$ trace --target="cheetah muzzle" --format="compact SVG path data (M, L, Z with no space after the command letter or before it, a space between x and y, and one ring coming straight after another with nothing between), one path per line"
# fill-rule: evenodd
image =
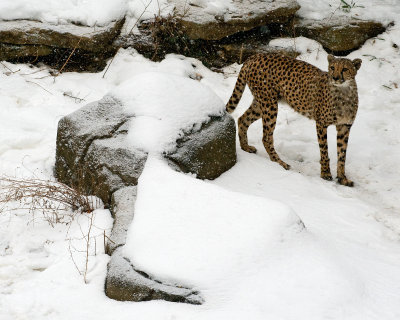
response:
M238 130L240 145L243 150L252 153L256 152L256 148L248 144L247 131L250 125L255 121L262 117L263 131L263 144L271 160L278 163L287 170L291 167L281 160L274 148L273 133L275 128L278 111L278 101L283 99L296 111L309 118L315 120L320 151L321 177L326 180L332 180L327 141L327 126L336 125L337 133L337 178L339 183L346 186L353 186L353 182L345 177L345 165L347 146L351 127L355 119L358 107L358 95L355 77L362 63L360 59L351 60L344 58L337 58L328 54L329 72L325 72L310 64L302 61L280 55L259 54L251 57L245 62L241 69L232 95L226 106L226 110L230 113L234 111L240 100L247 83L253 95L253 101L248 109L238 120Z

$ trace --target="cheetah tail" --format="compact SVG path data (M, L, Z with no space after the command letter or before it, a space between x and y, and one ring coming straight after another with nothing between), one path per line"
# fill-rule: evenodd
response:
M243 66L241 70L240 70L238 78L236 82L235 87L231 96L227 104L226 105L226 110L228 113L232 113L234 111L238 104L241 98L246 85L245 76L245 69Z

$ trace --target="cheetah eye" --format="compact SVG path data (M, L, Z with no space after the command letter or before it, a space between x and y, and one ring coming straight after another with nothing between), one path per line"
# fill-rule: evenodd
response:
M332 66L329 68L333 71L335 69L334 66Z
M341 71L345 72L349 70L347 68L342 68L344 69Z

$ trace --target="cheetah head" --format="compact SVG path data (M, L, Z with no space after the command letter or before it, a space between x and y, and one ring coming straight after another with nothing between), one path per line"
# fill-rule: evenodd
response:
M328 54L328 61L329 65L328 70L328 74L331 81L334 85L344 85L349 81L354 79L357 73L361 66L362 60L360 59L356 59L352 60L344 58L336 58L332 55Z

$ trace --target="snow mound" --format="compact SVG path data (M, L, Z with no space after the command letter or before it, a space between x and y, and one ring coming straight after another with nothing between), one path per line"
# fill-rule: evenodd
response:
M307 319L321 319L320 314L336 313L331 306L342 305L358 305L364 294L362 282L351 266L336 254L335 249L326 245L307 231L297 214L285 204L266 198L237 193L174 171L163 162L150 156L140 179L134 218L127 235L127 241L122 253L138 271L146 272L151 278L170 285L178 284L198 290L206 302L223 303L230 312L230 319L244 319L249 309L263 305L261 314L272 314L271 318L278 319L282 315L297 314L300 309ZM243 304L249 308L242 309Z
M209 121L212 116L221 116L225 111L225 104L212 90L196 81L189 78L157 72L148 72L136 76L121 84L109 94L121 101L126 113L134 116L131 121L127 140L131 145L149 152L157 152L172 151L176 146L176 140L183 136L186 131L200 129L201 124Z
M302 222L292 210L282 203L267 199L257 197L240 195L174 171L161 161L150 157L140 178L134 219L128 233L124 254L136 267L167 281L173 279L196 285L203 285L211 279L218 278L228 270L232 272L242 272L244 268L260 264L271 252L271 248L278 242L292 237L304 228Z
M34 0L30 1L20 0L2 0L0 3L0 20L10 20L27 19L56 24L64 24L68 22L74 22L89 26L103 26L113 21L121 19L125 14L128 8L126 0L67 0L61 1L55 0Z

